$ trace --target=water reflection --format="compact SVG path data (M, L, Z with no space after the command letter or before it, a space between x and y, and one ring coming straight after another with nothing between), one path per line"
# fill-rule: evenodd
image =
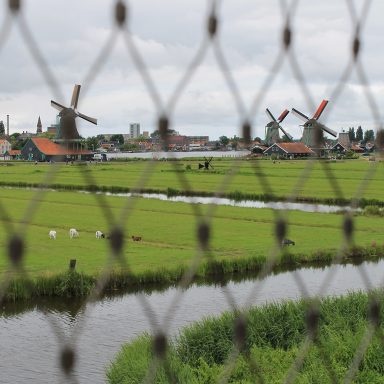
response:
M350 211L358 211L361 209L356 209L346 206L315 204L303 203L281 202L269 202L250 200L242 200L240 201L227 198L211 197L199 197L195 196L191 197L183 196L168 196L167 194L149 193L122 193L100 192L95 192L98 194L104 194L109 196L130 197L139 197L149 199L155 199L164 201L179 202L195 204L209 204L226 206L261 209L264 208L279 210L296 210L306 212L331 213L336 213ZM83 193L91 193L86 191L80 191Z

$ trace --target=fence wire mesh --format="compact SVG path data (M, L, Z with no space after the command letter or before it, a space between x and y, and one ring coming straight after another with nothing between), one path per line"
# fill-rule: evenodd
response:
M301 21L296 16L301 4L298 0L287 1L281 0L277 3L281 13L280 34L280 45L268 72L249 105L244 102L242 91L231 71L231 62L227 59L219 31L226 20L221 17L222 2L218 0L209 0L203 23L204 33L195 53L174 89L166 99L162 93L135 41L130 18L131 13L130 2L118 0L113 5L113 25L105 42L100 42L99 52L81 82L83 101L92 87L97 87L96 81L119 39L123 41L128 57L139 75L154 108L154 116L164 145L167 144L173 116L183 95L208 54L212 54L217 64L217 71L223 78L238 116L238 134L247 143L251 142L255 119L283 66L287 62L309 111L315 110L315 97L306 82L303 69L296 55L294 26ZM77 383L78 379L73 372L78 358L77 344L88 317L92 315L92 304L102 293L117 262L126 271L130 271L130 260L124 256L123 248L128 246L124 238L135 204L134 199L128 198L123 209L117 215L103 194L94 194L110 232L110 247L103 270L95 286L83 303L81 319L76 323L68 337L53 316L46 314L47 323L52 327L60 345L59 358L64 381ZM196 225L195 231L192 235L196 241L195 254L189 268L179 282L177 292L170 304L165 318L160 317L144 294L139 294L140 303L151 328L153 344L153 358L144 381L148 383L154 382L157 370L163 366L170 382L176 382L171 366L167 365L167 346L172 328L172 322L187 287L192 283L197 270L202 261L214 257L210 252L210 241L216 204L211 204L208 210L204 211L199 204L192 204ZM345 68L332 68L340 72L338 81L330 93L331 103L327 111L327 116L337 104L354 71L369 106L372 120L376 130L377 147L380 152L383 146L382 119L376 96L370 85L361 50L364 40L364 30L373 1L361 1L360 11L352 0L345 0L345 17L350 19L352 31L349 55ZM285 376L284 382L293 383L303 365L311 345L317 344L331 382L338 382L337 376L318 336L319 319L321 315L318 297L325 295L330 283L337 275L337 267L344 251L353 245L354 217L346 212L340 231L344 236L334 261L335 267L329 270L317 295L311 298L305 283L298 272L294 273L295 281L303 298L308 302L305 319L306 333L295 359ZM247 309L263 289L264 277L271 273L276 264L282 242L289 230L286 212L275 210L274 215L275 243L258 275L259 279L254 285L244 303L238 303L223 278L223 291L229 306L235 314L233 348L226 361L221 383L228 383L237 357L243 351L247 332ZM26 235L46 191L45 187L52 184L62 164L52 166L25 211L22 219L18 224L13 221L4 202L0 200L0 216L7 239L7 252L10 269L1 276L0 300L3 300L13 276L20 274L28 278L28 273L24 268ZM34 25L26 18L24 1L9 0L4 2L7 9L0 31L0 52L4 61L5 46L11 35L18 30L24 43L20 50L26 49L54 97L65 104L61 86L33 32ZM372 295L368 312L369 324L344 379L346 383L352 382L369 344L376 331L380 329L380 305ZM252 165L256 182L260 185L265 195L280 196L263 171L263 163L255 161ZM308 160L304 170L287 199L287 203L296 201L304 185L311 175L316 160ZM350 202L351 207L355 207L376 171L377 163L372 163ZM337 199L346 199L328 162L320 162ZM145 169L133 190L143 190L156 169L157 163L155 159L147 162ZM233 171L226 174L216 191L216 197L222 196L235 177L239 164L237 159L232 166ZM184 191L193 192L194 187L179 169L179 161L175 158L172 163L180 185ZM91 174L82 168L83 185L90 187L98 184ZM258 363L250 356L246 356L261 383L265 381L262 373L258 371ZM359 272L368 290L372 287L368 274L362 265Z

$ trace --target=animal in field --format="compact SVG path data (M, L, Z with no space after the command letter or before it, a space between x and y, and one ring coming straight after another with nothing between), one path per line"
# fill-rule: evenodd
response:
M98 239L105 238L105 234L102 232L98 230L97 232L96 230L96 239Z
M132 240L135 241L141 241L142 239L142 237L136 236L132 236Z
M78 232L75 228L71 228L69 231L69 235L71 239L77 237L79 237L79 233Z
M293 245L294 247L295 243L295 242L289 239L283 239L282 242L282 246L286 246Z
M55 230L50 230L49 233L49 238L52 239L56 239L56 236L57 234Z

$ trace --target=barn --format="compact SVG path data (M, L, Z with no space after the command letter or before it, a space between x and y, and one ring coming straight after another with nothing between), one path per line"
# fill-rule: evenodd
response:
M91 160L93 156L92 152L83 148L79 145L75 146L71 143L70 145L61 144L61 145L54 142L47 138L39 137L33 137L28 140L21 151L21 158L25 160L36 161L49 161L82 160Z
M287 143L275 143L266 149L263 153L266 156L271 156L275 155L278 158L285 158L289 159L309 157L315 154L311 149L301 142L291 142Z

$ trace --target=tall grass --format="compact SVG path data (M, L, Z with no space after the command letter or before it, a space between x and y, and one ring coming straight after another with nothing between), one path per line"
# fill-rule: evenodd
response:
M290 301L251 309L246 315L247 329L244 349L235 360L233 369L230 373L228 382L245 383L259 382L260 374L266 383L278 383L283 382L288 370L293 363L307 333L305 322L308 305L305 301L294 302ZM332 383L329 372L333 372L337 382L342 382L369 323L367 314L370 300L368 294L353 293L343 297L323 299L320 303L320 317L317 338L307 352L296 382L301 383ZM176 383L216 383L224 376L225 364L234 347L234 334L235 314L225 313L217 318L208 318L184 329L170 341L165 365L161 365L157 372L155 383L168 383L165 367L174 377ZM145 334L122 348L116 359L107 370L107 377L110 384L142 382L148 370L153 357L151 336ZM380 333L376 332L365 354L354 379L356 383L381 383L384 375L384 354ZM384 314L384 292L374 292L375 297L380 304L382 318ZM324 356L327 356L328 364L324 364Z

